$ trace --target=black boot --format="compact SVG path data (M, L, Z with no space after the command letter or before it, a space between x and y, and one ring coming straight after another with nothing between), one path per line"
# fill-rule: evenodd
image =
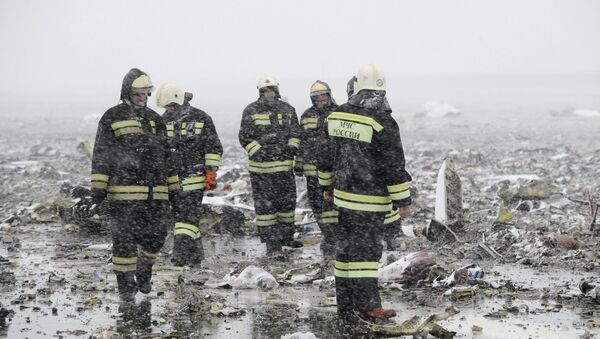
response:
M135 275L136 277L137 289L142 293L147 294L151 292L152 288L151 280L152 272L152 267L154 263L154 259L146 256L141 252L138 258Z
M280 254L282 253L282 245L280 242L272 240L268 240L267 242L266 240L266 253L267 255Z
M131 303L135 301L135 297L137 290L135 279L135 272L125 272L115 271L115 273L117 280L119 295L122 301L126 303Z

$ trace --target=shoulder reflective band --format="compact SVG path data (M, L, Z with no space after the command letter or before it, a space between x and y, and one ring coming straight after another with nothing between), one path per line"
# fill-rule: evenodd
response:
M220 161L221 157L219 154L211 153L206 153L205 156L205 165L210 166L218 167L220 165Z
M253 141L246 145L245 148L248 153L249 156L251 156L258 151L261 147L260 143L258 141L254 140Z
M277 214L257 214L256 217L256 223L257 227L264 226L270 226L275 225L278 223L277 218Z
M277 217L279 222L284 223L294 223L295 219L295 213L294 211L290 211L288 212L277 212Z
M153 190L153 199L156 200L167 200L169 199L168 192L168 187L166 186L154 186L152 192Z
M336 210L331 210L327 211L323 211L321 214L321 219L322 223L327 224L334 223L338 223L339 212Z
M204 126L204 122L195 122L194 125L195 134L197 135L201 134L202 131Z
M331 186L332 184L333 173L331 172L326 172L318 171L318 180L320 185L323 186Z
M115 136L119 136L127 134L138 134L143 133L140 122L136 120L125 120L121 121L118 121L111 124Z
M173 175L175 176L171 176L167 177L168 190L170 191L174 191L180 189L178 175Z
M303 174L306 176L317 176L317 168L315 165L309 164L304 164L303 167Z
M301 119L301 126L305 129L312 129L317 128L318 118L308 117Z
M194 225L186 223L180 222L176 222L174 228L174 232L172 233L176 236L177 235L185 235L190 237L193 239L198 239L200 236L200 231L198 227Z
M328 120L328 132L329 136L346 138L360 141L370 143L372 139L373 129L371 125L369 125L357 122L344 120L340 120L329 117Z
M200 190L205 188L205 176L196 176L194 177L190 177L186 178L181 181L182 190L187 191Z
M151 119L150 124L152 131L153 134L156 134L156 125L155 121L152 121Z
M128 272L135 271L136 269L137 260L137 256L133 257L121 257L113 256L112 258L113 270L115 271L124 272Z
M172 137L174 134L174 122L168 122L166 125L167 132L167 136L170 137Z
M393 200L401 200L410 197L410 182L405 182L400 184L389 186L387 186L388 192L389 192L392 199Z
M102 189L106 189L108 184L109 178L109 176L104 174L94 173L92 174L91 175L91 187L94 188Z
M290 138L287 144L294 147L299 148L300 144L300 139L296 138Z
M336 119L341 120L352 121L372 126L372 127L376 132L380 132L384 127L380 124L373 118L357 114L342 112L334 112L329 115L327 119Z
M261 162L253 161L249 161L249 167L248 165L249 172L262 173L271 173L288 171L292 168L293 164L293 160L280 160L282 161Z
M382 224L388 224L398 220L399 218L400 220L399 210L395 209L385 215L384 223Z
M147 200L149 196L149 191L150 191L148 186L108 186L108 197L113 200Z
M252 114L252 116L251 117L255 125L269 125L271 124L270 119L270 115L267 113L263 114Z
M334 189L334 204L337 206L354 210L377 212L388 212L392 210L391 198L388 196L380 196L364 195L341 191L341 190Z
M181 129L181 135L187 135L187 122L183 122L181 125L180 131Z
M378 262L348 262L336 261L334 273L335 277L346 278L378 278Z

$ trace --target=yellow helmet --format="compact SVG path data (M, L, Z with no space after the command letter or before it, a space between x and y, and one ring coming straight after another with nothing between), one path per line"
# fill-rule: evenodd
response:
M370 64L360 69L356 76L357 79L354 88L354 95L364 89L380 91L386 91L386 81L384 73L376 66L372 64Z
M320 95L324 94L328 94L331 95L331 90L328 84L319 80L317 80L310 88L310 95L311 97Z
M175 103L181 105L184 103L184 92L179 88L173 84L169 83L165 83L160 86L157 93L157 99L156 99L158 107L164 107L170 104Z
M279 85L278 81L273 77L268 75L266 75L259 79L257 86L257 90L258 88L259 90L266 87L278 87Z

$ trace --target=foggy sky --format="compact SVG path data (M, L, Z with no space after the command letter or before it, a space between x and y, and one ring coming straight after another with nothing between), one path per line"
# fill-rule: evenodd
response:
M345 81L363 65L373 62L381 67L389 78L421 76L449 76L576 73L586 75L600 73L600 1L591 0L539 1L509 0L487 1L359 1L355 0L333 1L160 1L4 0L0 2L0 95L25 94L90 97L108 105L117 101L122 77L132 67L138 67L150 74L157 88L162 82L173 82L207 101L235 97L236 104L255 99L257 78L270 73L280 81L283 94L302 99L307 104L309 82L318 79L331 82L337 96L343 96Z

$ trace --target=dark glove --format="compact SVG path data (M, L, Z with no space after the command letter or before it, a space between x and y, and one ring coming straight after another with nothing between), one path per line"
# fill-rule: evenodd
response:
M279 141L279 139L276 133L271 133L261 136L258 141L261 145L274 144L278 143Z

